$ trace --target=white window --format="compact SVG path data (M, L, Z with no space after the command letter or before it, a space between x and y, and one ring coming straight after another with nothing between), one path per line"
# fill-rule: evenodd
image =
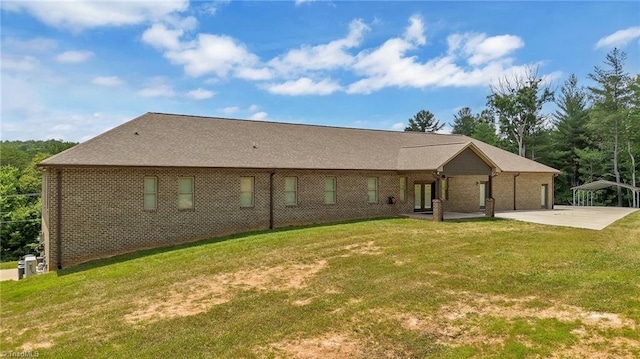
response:
M367 181L368 193L368 202L371 203L377 203L378 201L378 178L374 177L369 177Z
M399 199L401 202L405 202L407 197L407 177L400 177L400 186Z
M325 177L324 198L325 204L335 204L336 202L336 178L334 177L327 177L326 179Z
M178 209L194 209L194 177L179 177L178 182Z
M297 177L285 177L285 205L297 205Z
M240 207L254 207L254 177L240 177Z
M157 209L157 177L153 176L144 176L144 210L149 210L149 211Z

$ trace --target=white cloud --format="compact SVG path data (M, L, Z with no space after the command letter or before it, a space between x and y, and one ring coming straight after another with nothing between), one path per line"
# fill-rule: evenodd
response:
M262 80L267 80L273 78L274 76L273 72L268 68L263 68L259 69L253 68L249 68L243 67L245 68L239 68L235 71L235 75L240 78L248 80L255 80L253 81Z
M142 36L142 41L143 41L158 49L164 50L165 49L176 50L180 48L180 43L179 38L183 35L184 31L182 30L171 30L167 28L164 24L154 24L153 26L145 31Z
M3 2L2 10L13 12L25 12L30 14L46 24L55 27L77 30L107 26L118 26L140 24L159 20L172 13L185 11L189 5L188 0L142 1L103 1L82 0L78 1L29 1Z
M226 107L219 110L220 111L223 113L228 115L236 113L240 110L239 107L235 106L230 106L232 107Z
M94 55L94 53L90 51L84 50L79 50L77 51L67 51L60 54L56 56L56 60L61 63L71 63L69 64L77 63L81 63L86 61Z
M604 47L609 47L618 46L623 47L635 39L640 38L640 26L629 27L629 28L617 31L612 34L602 38L598 40L595 46L596 49Z
M196 29L198 25L198 21L195 17L191 16L184 17L174 14L165 16L162 20L162 22L170 25L174 28L179 29L185 31L191 31Z
M111 87L120 85L123 83L121 79L117 76L98 76L98 77L93 78L92 83L98 85Z
M361 19L355 19L350 23L348 35L344 38L332 41L326 44L311 46L303 46L297 49L290 50L285 54L270 60L269 65L282 74L297 73L312 70L328 70L343 67L352 63L355 58L345 50L360 46L364 33L370 29Z
M35 70L39 67L40 63L38 59L32 56L19 56L7 55L3 54L1 58L1 64L2 70L17 71L23 72Z
M161 50L163 54L171 63L182 66L187 75L196 77L213 74L205 83L212 84L224 81L227 76L260 82L257 86L273 94L294 96L303 95L328 95L342 90L350 94L368 94L387 87L409 87L416 88L454 86L487 86L494 80L513 72L521 72L531 64L514 65L513 52L525 45L520 37L508 34L489 36L483 33L471 33L452 34L447 38L448 50L446 54L421 60L416 53L427 44L424 20L418 15L412 15L401 35L390 38L379 46L361 50L355 54L353 52L362 45L364 36L371 28L360 19L354 19L349 25L349 31L345 37L319 45L304 45L289 50L264 62L237 39L223 35L200 33L190 40L184 30L164 24L155 24L143 33L143 40ZM335 71L351 72L356 77L346 88L330 78ZM262 81L272 80L267 84Z
M449 52L444 56L432 58L420 63L417 56L411 56L407 54L419 48L421 39L415 37L420 33L417 19L412 19L402 38L391 38L376 49L362 51L357 55L353 70L363 78L347 86L347 93L356 94L368 94L386 87L405 87L424 88L428 86L487 86L492 80L512 71L522 71L526 66L512 66L513 59L504 56L525 44L519 37L510 35L488 37L484 34L469 33L465 34L454 34L448 37ZM460 58L466 59L471 68L462 67L455 62Z
M419 45L423 45L426 43L426 39L424 35L424 24L422 18L419 16L415 15L409 18L410 24L406 29L404 37L408 40L415 43Z
M462 34L453 34L448 36L447 41L449 47L448 54L454 56L458 54L466 58L469 64L476 66L481 65L493 60L499 59L524 46L524 42L520 37L513 35L502 35L490 37L483 33L466 33Z
M397 131L402 131L406 127L404 123L400 122L396 123L394 123L391 127L392 130Z
M309 3L317 1L318 0L295 0L295 5L298 6L299 6L305 3L309 4Z
M495 59L500 58L510 53L515 50L524 46L524 42L518 36L510 35L502 35L500 36L495 36L483 39L475 48L471 50L472 55L468 61L471 65L479 65Z
M268 113L264 112L257 112L249 117L250 120L263 121L267 120L268 116Z
M268 84L266 87L267 91L273 94L296 96L301 95L328 95L340 90L341 90L341 86L333 80L327 78L319 82L315 82L309 78L304 77L297 80L286 81L286 82L279 84Z
M138 91L138 95L145 97L173 97L176 95L174 91L172 86L166 83L164 78L160 77L156 77L150 81L148 86Z
M199 11L202 13L210 15L216 15L221 7L230 3L232 1L230 0L214 0L214 1L206 3L200 6Z
M395 38L389 40L372 52L363 52L358 55L358 60L354 67L357 72L366 77L348 86L347 93L360 93L367 94L389 86L406 87L416 87L420 88L430 85L435 85L440 83L460 69L449 58L435 58L423 63L416 62L416 57L406 57L404 53L415 48L411 43L404 39Z
M243 44L228 36L207 34L199 34L196 40L187 43L183 43L183 49L179 50L170 50L163 55L175 64L184 65L184 70L187 75L196 77L211 73L215 73L218 77L224 77L233 69L239 67L250 67L255 64L258 60L257 56L249 52Z
M9 49L18 52L44 52L49 51L55 49L58 45L57 40L46 38L39 37L27 40L22 40L14 38L7 38L3 40L3 46L4 50Z
M258 110L259 108L259 106L254 104L252 104L248 109L249 112L254 112Z
M193 90L188 92L187 96L193 99L200 100L207 99L213 97L215 93L211 91L202 89L203 88L199 88L195 90Z
M453 129L451 125L449 123L445 123L443 127L440 130L436 131L436 133L441 134L451 134L452 129Z

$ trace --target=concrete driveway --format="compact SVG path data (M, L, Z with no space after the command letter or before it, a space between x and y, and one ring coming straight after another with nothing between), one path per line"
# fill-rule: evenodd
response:
M549 225L564 226L597 230L601 230L616 221L637 210L633 208L607 207L585 207L563 206L555 206L555 209L551 210L517 211L501 212L497 212L495 216L499 218L510 219Z
M16 268L14 269L10 269L0 270L0 281L9 280L18 280L18 269Z

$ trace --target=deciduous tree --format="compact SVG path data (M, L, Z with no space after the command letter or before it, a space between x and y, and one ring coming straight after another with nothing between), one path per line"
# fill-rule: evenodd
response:
M519 156L526 156L526 143L544 124L547 118L542 112L542 108L545 103L553 101L554 97L553 91L543 83L543 79L538 77L536 68L528 68L524 74L516 74L510 77L505 76L497 85L491 86L492 93L488 97L487 106L498 116L501 133L510 141L517 145Z

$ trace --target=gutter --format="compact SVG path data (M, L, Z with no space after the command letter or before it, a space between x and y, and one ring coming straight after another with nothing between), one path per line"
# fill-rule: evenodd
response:
M519 172L514 175L513 188L513 209L514 211L518 209L516 207L517 189L517 178L520 174L520 172Z
M58 270L62 269L62 206L62 170L58 168L57 172L57 200L56 207L57 205L56 223L57 231L56 242L57 264L57 268Z

